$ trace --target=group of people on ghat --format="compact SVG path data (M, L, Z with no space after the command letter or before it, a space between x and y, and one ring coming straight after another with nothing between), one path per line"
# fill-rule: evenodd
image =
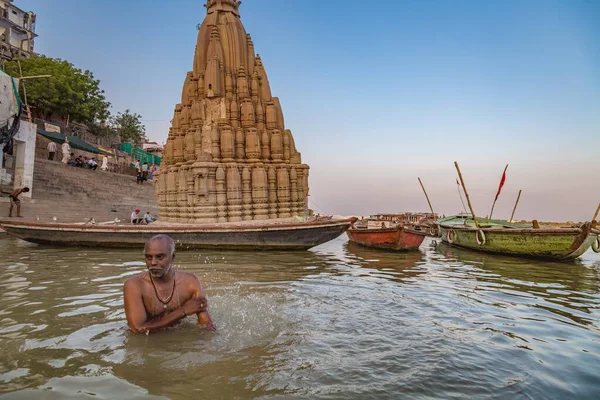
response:
M61 149L63 156L61 162L70 166L85 168L96 170L99 165L98 160L94 157L89 158L81 155L76 156L71 150L68 140L67 140L61 145ZM53 161L55 157L58 147L56 143L52 141L50 141L47 146L48 154L48 160ZM104 171L108 171L108 157L103 157L100 169Z
M143 184L145 181L153 179L153 174L157 171L157 167L153 164L151 166L146 162L140 163L140 160L136 160L134 166L136 170L136 184Z
M140 209L135 209L131 214L130 220L131 219L131 224L149 224L155 221L156 219L155 217L151 215L150 211L148 211L142 216L140 216Z

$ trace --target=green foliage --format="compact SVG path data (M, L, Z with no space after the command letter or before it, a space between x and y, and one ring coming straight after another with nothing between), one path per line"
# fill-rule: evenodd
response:
M122 113L118 113L111 121L112 126L119 134L123 143L130 140L137 144L144 142L146 138L145 133L145 127L141 122L141 115L134 113L132 114L128 108Z
M59 59L39 55L26 59L20 59L23 76L52 75L48 78L29 79L25 81L28 102L34 113L45 118L52 116L59 116L65 119L69 116L70 120L83 123L92 123L105 120L109 117L109 110L110 104L104 96L104 91L100 89L99 80L94 79L93 73L88 70L83 71L74 67L70 62ZM17 61L10 61L5 64L5 71L15 77L21 77ZM20 94L23 99L23 85L20 85Z
M88 123L87 126L90 132L97 136L104 137L108 137L115 136L118 134L117 133L114 129L114 128L107 124L101 123Z

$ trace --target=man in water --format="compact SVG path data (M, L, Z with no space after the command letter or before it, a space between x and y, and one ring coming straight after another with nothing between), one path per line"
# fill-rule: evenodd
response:
M172 238L166 235L156 235L148 240L144 250L145 260L148 270L128 279L124 285L124 304L128 325L132 331L140 333L147 333L171 326L188 316L196 314L201 327L213 333L216 329L208 312L208 303L199 280L194 274L175 270L172 264L175 254L175 244Z
M21 202L19 198L18 197L21 193L25 193L29 192L30 189L27 187L22 187L24 188L19 188L14 190L9 196L10 198L9 217L12 217L13 207L15 205L16 205L17 211L17 217L22 217L20 213L21 207Z

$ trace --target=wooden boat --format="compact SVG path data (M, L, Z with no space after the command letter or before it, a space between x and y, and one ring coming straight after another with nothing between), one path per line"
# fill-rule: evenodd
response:
M141 248L149 238L157 234L165 234L171 236L175 241L178 249L199 249L203 248L224 249L306 250L329 241L344 233L356 218L342 220L320 221L301 223L285 223L281 224L267 223L259 225L247 224L232 225L228 224L202 225L197 224L165 225L160 224L142 225L101 225L25 222L10 220L0 221L0 226L8 233L19 238L33 243L66 246L106 247L121 248L132 247Z
M414 227L404 226L399 224L393 227L371 228L363 228L352 225L346 232L351 242L364 246L374 248L400 251L405 250L415 250L420 246L426 236L426 232L419 230Z
M513 224L506 221L496 220L478 219L480 229L475 226L472 217L461 215L438 220L439 236L443 242L451 245L478 251L524 257L545 259L564 260L571 260L580 256L591 247L596 251L600 253L600 232L594 228L592 223L588 222L579 227L565 228L542 228L521 224Z

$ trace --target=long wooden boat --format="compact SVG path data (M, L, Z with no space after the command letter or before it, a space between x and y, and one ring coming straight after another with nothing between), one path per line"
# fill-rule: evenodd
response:
M479 229L474 226L472 218L456 217L438 220L439 234L442 241L451 245L478 251L524 257L545 259L564 260L571 260L580 256L591 247L596 251L600 251L600 244L599 231L593 227L593 223L587 222L580 227L564 228L540 228L509 223L505 221L496 221L482 220Z
M398 224L394 227L382 228L360 228L353 226L346 232L350 241L360 245L372 248L392 250L398 251L418 249L426 236L426 232Z
M259 225L248 224L230 225L200 225L196 224L182 225L164 225L160 224L140 225L95 225L25 222L10 220L0 221L0 226L8 233L19 238L33 243L65 246L108 247L119 248L134 247L141 248L149 238L157 234L165 234L171 236L175 241L178 249L199 249L203 248L224 249L304 250L327 242L343 234L356 218L342 220L320 221L301 223L267 223Z

